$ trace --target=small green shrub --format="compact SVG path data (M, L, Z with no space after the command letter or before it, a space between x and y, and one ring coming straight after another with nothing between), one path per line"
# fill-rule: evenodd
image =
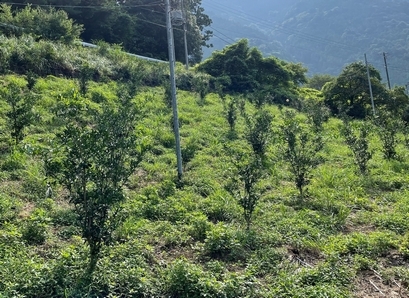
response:
M212 226L205 215L200 213L198 214L192 214L189 219L189 225L188 232L189 234L194 240L201 241L205 240L207 233L211 230Z
M328 245L325 250L329 253L335 253L341 255L351 254L353 255L357 254L368 257L372 258L381 256L385 256L389 253L391 249L396 249L398 246L397 239L395 234L391 232L379 232L378 231L368 234L360 233L356 232L352 233L345 237L333 237Z
M399 246L399 251L407 258L409 258L409 232L406 232L406 233L403 238Z
M398 118L390 112L383 111L379 111L377 117L374 122L377 128L378 134L382 142L382 149L384 158L389 160L397 157L396 147L398 142L397 134L401 131L403 126L403 122Z
M235 129L237 118L237 102L236 98L231 98L227 104L227 107L225 111L225 116L229 125L230 129L230 131L234 131Z
M188 298L211 297L218 297L219 293L217 288L218 282L213 277L208 275L197 265L189 263L186 259L178 259L171 264L164 272L165 282L165 294L167 297L178 298Z
M220 191L212 192L212 193L201 201L199 207L202 212L207 216L209 220L215 223L220 222L230 222L239 215L239 210L235 198L234 198L226 192Z
M48 218L45 209L35 209L28 219L26 221L22 233L22 239L31 245L37 245L42 244L46 241L47 237L47 229L50 218Z
M321 160L320 156L318 154L323 147L322 137L320 133L311 133L308 127L302 126L299 120L295 118L295 113L291 111L286 111L284 115L284 124L280 126L282 140L284 144L281 149L283 158L289 165L289 169L293 177L296 186L299 192L301 201L304 197L304 189L310 182L312 170L320 164Z
M4 222L8 222L14 219L17 214L16 213L20 206L20 203L16 202L16 200L12 200L11 198L4 194L0 193L0 227L2 226Z
M204 242L203 252L204 256L207 256L212 258L219 259L235 260L240 259L243 255L243 250L238 240L234 231L228 226L219 222L218 224L214 225L212 229L207 232L205 241Z
M268 110L262 109L256 112L254 116L250 117L245 115L246 125L246 132L245 137L248 142L251 146L255 155L263 157L267 150L268 145L272 138L272 134L271 123L274 118Z
M306 113L313 130L317 133L321 133L323 130L323 124L329 119L330 115L330 111L324 104L320 102L318 103L311 100L306 102L303 108L303 109Z
M246 222L247 230L250 230L253 214L258 202L261 197L261 192L258 186L258 184L263 176L264 172L262 161L258 157L254 158L249 157L249 160L239 160L235 161L236 171L231 178L231 182L228 188L232 195L237 199L239 204L243 209L243 215Z
M342 131L343 136L345 137L345 141L348 146L353 153L355 160L356 165L357 165L361 174L365 175L368 171L367 165L373 154L369 150L369 127L366 123L362 123L355 129L348 120L349 119L344 119L344 125Z

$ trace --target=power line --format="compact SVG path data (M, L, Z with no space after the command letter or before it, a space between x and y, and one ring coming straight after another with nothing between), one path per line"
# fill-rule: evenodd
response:
M209 26L209 27L222 35L228 39L229 39L234 42L235 42L235 40L231 38L215 28L211 26Z
M223 10L225 12L232 13L237 17L247 21L255 22L267 29L274 30L278 30L288 34L295 35L301 38L311 41L328 44L329 43L339 46L343 47L351 51L349 45L335 41L318 36L313 35L289 28L285 28L281 25L271 26L269 22L258 17L253 16L243 12L239 10L234 9L230 7L227 7L219 3L214 3L213 4L211 0L207 0L210 1L210 5L219 10Z
M232 43L228 41L227 41L221 37L215 34L213 34L213 36L223 41L228 45L231 45Z
M44 7L65 8L74 8L95 9L112 9L118 7L116 6L100 6L102 5L96 6L90 6L72 5L68 5L48 4L34 4L31 6L38 7ZM156 1L158 2L153 2L148 4L132 5L119 5L122 7L132 8L147 7L151 7L163 4L162 1ZM4 4L10 5L21 6L27 6L32 4L24 3L18 3L8 2Z

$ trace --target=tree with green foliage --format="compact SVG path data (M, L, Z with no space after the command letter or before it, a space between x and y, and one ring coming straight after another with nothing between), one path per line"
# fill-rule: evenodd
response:
M228 189L233 196L238 199L238 203L243 209L243 215L246 222L246 226L247 230L250 230L254 210L261 196L261 192L258 185L264 174L264 169L262 161L259 156L251 154L247 156L243 155L234 160L235 172L231 179Z
M8 125L10 129L11 133L11 137L13 138L16 145L23 139L24 135L24 129L34 122L35 118L35 114L33 110L36 100L36 96L15 82L10 82L7 86L3 87L0 92L0 96L9 104L10 110L6 112L6 116L8 119Z
M312 100L307 100L309 101L304 101L303 111L305 112L311 125L314 132L318 134L323 132L323 124L328 120L330 116L330 112L328 108L321 102L317 102Z
M28 5L24 9L13 11L11 6L4 4L0 4L0 23L3 23L0 27L0 32L8 36L20 36L23 34L31 34L38 38L54 41L58 41L70 44L71 43L78 39L82 31L82 26L74 23L72 19L70 19L65 11L52 8L46 10L39 7L34 8Z
M397 158L396 147L398 143L398 133L402 131L403 123L401 119L395 115L388 111L381 110L377 112L377 116L374 120L375 125L380 139L382 143L382 149L384 156L384 158L389 160Z
M98 260L102 246L110 242L112 231L118 223L118 218L117 214L125 197L123 188L124 184L135 169L141 160L142 152L138 146L134 129L138 115L138 111L130 96L123 93L119 95L119 107L104 106L101 112L94 113L89 124L85 124L81 122L72 122L64 130L60 137L64 150L64 170L61 183L69 190L69 200L75 207L76 212L81 223L82 235L89 246L89 264L88 271L89 277L94 270Z
M323 88L325 98L325 102L334 114L337 115L343 113L351 117L361 119L365 118L370 113L371 107L371 101L366 66L361 62L355 62L346 66L338 77L334 80L327 83ZM381 77L379 71L372 66L369 66L369 70L375 105L377 107L384 105L387 100L388 96L387 92L384 86L381 82Z
M166 24L166 16L162 1L142 0L130 0L124 1L106 0L8 0L5 3L22 4L30 3L34 6L39 5L50 5L52 11L53 6L60 6L64 11L54 11L54 13L67 15L77 23L84 25L81 38L86 41L103 40L110 43L121 44L126 51L146 56L164 60L168 59ZM213 22L205 12L200 0L183 0L184 8L176 1L171 1L172 8L184 10L186 23L189 58L193 64L201 61L203 55L202 46L209 46L208 41L212 34L210 30L205 29ZM185 61L183 32L182 27L175 25L174 33L176 60ZM22 6L15 5L16 10ZM68 39L71 34L66 34Z
M306 87L312 88L317 90L321 90L325 84L332 81L336 79L334 76L327 74L316 74L309 78L307 80Z
M199 94L199 104L202 105L205 103L205 99L206 95L210 92L210 84L209 86L210 77L209 75L202 73L198 73L193 77L192 84L192 89Z
M258 89L269 88L273 91L280 87L287 87L292 79L290 71L285 67L285 63L274 57L263 58L261 52L255 48L250 48L247 39L241 39L240 41L227 47L221 51L214 52L211 57L202 62L198 67L198 70L205 72L216 78L228 76L229 80L225 80L225 90L232 93L239 92L252 92Z
M310 128L302 125L299 119L297 119L295 113L291 111L286 111L284 114L284 123L280 128L283 145L281 149L283 158L288 164L296 186L299 192L301 201L305 195L305 187L309 184L311 176L311 171L318 166L322 159L317 155L323 147L323 143L321 134L312 133Z
M283 64L285 69L289 72L290 80L297 86L302 85L308 82L308 80L306 76L306 72L309 70L300 63L291 63L283 61L282 60L282 65Z
M230 99L227 104L227 109L225 106L225 116L229 125L231 133L235 131L235 129L237 118L237 99L235 98L230 98Z
M362 122L359 124L352 125L348 118L343 118L343 127L341 132L345 139L345 141L348 146L353 153L356 165L358 166L359 170L362 175L366 175L368 172L368 161L372 158L372 154L369 150L369 132L370 128L366 122Z
M79 90L82 96L85 96L88 90L89 81L92 79L93 71L89 65L88 63L84 63L81 67L79 71L78 83L79 85Z
M386 102L385 103L385 109L394 115L394 117L400 116L403 120L404 116L403 116L406 110L409 105L409 97L406 93L405 87L401 86L395 86L392 90L388 90L389 95Z
M271 123L274 117L269 111L265 109L261 109L256 112L252 117L245 115L246 127L246 132L245 137L247 141L251 146L255 155L261 158L263 158L267 150L269 142L271 141L272 136L272 132Z

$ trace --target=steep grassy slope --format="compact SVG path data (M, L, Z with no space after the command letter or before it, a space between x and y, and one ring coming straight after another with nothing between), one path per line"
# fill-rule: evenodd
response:
M72 80L48 76L37 81L33 90L39 97L34 109L39 115L37 121L27 129L25 139L11 151L6 116L7 104L1 99L0 219L0 297L180 297L382 297L382 292L389 297L407 297L409 241L408 195L409 177L408 149L402 145L398 148L399 160L384 161L380 149L380 142L375 135L371 135L371 148L375 154L369 165L369 176L359 176L351 154L340 135L341 121L332 118L324 127L325 146L322 153L323 163L314 171L307 198L300 202L287 165L281 159L279 138L274 138L268 149L268 174L262 182L264 193L255 211L251 231L246 231L241 207L226 189L230 176L234 173L231 152L245 150L248 146L243 137L245 129L244 120L239 117L235 135L229 131L222 100L216 94L209 94L203 104L195 93L184 91L178 92L182 143L185 160L182 184L176 182L176 162L170 110L164 102L164 90L160 87L141 87L134 100L140 107L141 119L135 132L149 149L140 166L127 185L127 200L120 214L124 220L114 233L114 243L104 249L91 284L84 286L81 282L87 263L87 248L83 241L73 207L65 198L67 193L56 180L47 177L44 168L45 153L62 127L54 111L63 97L68 98L78 84ZM116 102L117 82L90 83L87 95L82 100L87 110L96 109L105 102ZM271 106L267 108L275 115L272 125L277 136L282 117L279 107ZM0 81L3 87L17 77L1 76ZM46 198L47 181L51 182L53 193L52 198ZM247 102L246 111L253 113L255 108ZM306 120L305 115L298 114L298 118Z

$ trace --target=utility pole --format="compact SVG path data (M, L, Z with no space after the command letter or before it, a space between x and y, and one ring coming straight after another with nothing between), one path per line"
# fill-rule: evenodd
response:
M175 73L175 52L174 45L173 30L172 26L170 0L165 0L166 8L166 19L167 29L168 47L169 57L170 77L171 91L173 114L173 128L175 136L176 144L177 170L178 168L178 179L181 180L183 174L182 165L181 148L180 143L179 124L177 104L176 90Z
M187 26L186 24L187 20L186 15L187 17L186 10L186 9L184 5L184 1L182 0L181 0L182 2L181 9L182 7L183 14L184 24L183 22L184 39L185 57L185 67L187 71L189 68L188 48L187 43Z
M367 75L369 87L370 92L371 102L373 113L374 118L376 116L375 111L374 101L373 96L372 87L370 77L369 69L368 65L367 58L366 54L364 54L365 59L365 63L367 72Z
M391 90L391 86L390 81L388 69L386 57L386 53L384 51L383 54L385 67L387 78L387 79L389 90Z
M409 96L409 82L405 85L406 87L406 92Z

